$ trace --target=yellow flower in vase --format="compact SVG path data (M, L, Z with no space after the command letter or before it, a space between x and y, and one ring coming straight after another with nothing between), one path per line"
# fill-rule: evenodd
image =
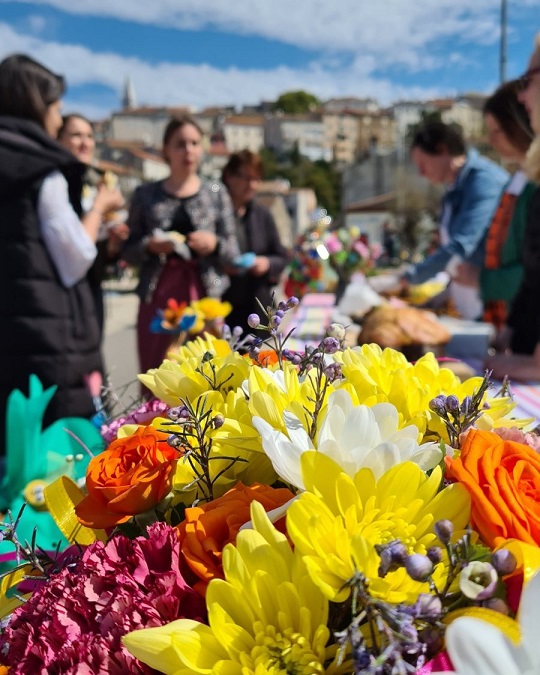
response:
M361 469L352 479L332 459L320 453L310 452L301 456L302 475L306 490L289 508L287 515L287 530L297 549L303 556L310 576L328 599L338 603L349 597L350 589L346 584L358 570L368 578L371 596L382 598L394 603L405 602L414 603L421 592L428 592L429 584L413 581L402 567L380 579L378 572L380 561L374 545L384 545L398 539L405 545L409 554L416 553L425 554L429 547L438 544L433 525L439 520L451 520L457 532L464 529L469 521L470 499L466 490L458 484L451 485L439 492L442 475L440 468L436 468L429 477L416 465L410 462L400 464L387 471L377 482L370 469ZM433 570L433 580L440 585L444 577L444 561Z
M331 631L327 628L329 609L328 602L308 576L300 555L292 550L285 536L278 532L270 522L261 503L252 502L251 515L255 529L239 531L235 546L228 544L223 551L223 569L225 580L215 579L210 582L206 596L209 625L186 619L180 619L164 626L132 632L123 638L124 646L142 662L168 675L235 673L239 675L267 675L271 673L297 673L301 675L338 674L351 672L351 663L347 661L340 666L335 662L336 646L329 646Z

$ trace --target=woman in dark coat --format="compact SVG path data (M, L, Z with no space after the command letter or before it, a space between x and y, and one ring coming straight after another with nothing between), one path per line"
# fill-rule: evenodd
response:
M252 313L261 313L257 300L265 307L270 303L272 290L279 280L287 261L285 249L281 243L278 231L273 217L269 210L254 199L257 186L262 177L262 163L259 156L248 150L232 154L223 170L222 179L231 194L236 220L237 234L242 255L230 272L231 283L223 298L232 304L233 310L225 320L230 327L239 326L247 330L247 317Z
M55 385L57 390L46 411L45 425L66 416L90 417L94 411L91 397L85 384L85 376L101 368L98 328L93 301L85 276L96 255L95 241L102 213L121 204L121 197L117 191L102 187L92 210L80 219L80 195L83 166L66 150L54 140L61 122L60 99L64 91L64 79L25 55L13 55L0 62L0 283L2 290L0 298L0 460L4 453L6 400L15 387L27 393L30 374L36 374L45 388Z

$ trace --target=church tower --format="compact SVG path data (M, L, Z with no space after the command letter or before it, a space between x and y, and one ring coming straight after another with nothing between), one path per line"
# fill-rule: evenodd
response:
M124 110L132 109L136 107L136 103L135 94L133 83L131 77L127 75L125 81L122 99L122 106Z

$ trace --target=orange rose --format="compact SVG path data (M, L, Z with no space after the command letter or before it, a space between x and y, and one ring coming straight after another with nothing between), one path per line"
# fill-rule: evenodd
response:
M167 435L150 426L140 428L131 436L113 441L107 450L93 458L88 465L86 480L87 496L76 506L76 514L83 525L95 528L107 528L127 521L134 515L147 511L163 500L170 491L177 460L180 456L179 452L166 444Z
M470 493L472 501L471 524L480 534L484 542L491 547L496 547L510 538L540 546L540 455L527 445L513 441L504 440L493 432L473 430L467 434L460 457L453 460L447 457L447 477L463 484Z
M252 501L259 501L267 512L284 504L295 496L286 488L275 489L265 485L255 484L249 487L239 483L224 495L206 504L186 509L184 521L178 526L184 558L191 569L201 581L195 583L193 587L204 597L208 583L214 578L223 578L222 567L222 551L227 543L234 543L240 527L250 519L250 506Z

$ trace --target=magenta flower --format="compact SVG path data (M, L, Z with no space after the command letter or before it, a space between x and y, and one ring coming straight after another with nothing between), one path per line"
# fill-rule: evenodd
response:
M150 674L155 671L136 660L122 645L121 638L132 630L160 626L179 618L205 621L205 602L186 582L182 573L180 547L177 530L163 523L156 523L148 528L148 539L142 536L132 540L122 535L115 536L108 543L96 542L87 548L78 562L54 575L22 606L15 610L8 625L0 636L0 653L5 664L11 666L10 675L41 674L73 675L78 674L114 675L134 673Z
M118 429L125 424L134 424L143 425L147 424L157 417L163 414L167 410L169 406L158 399L154 399L145 402L138 408L128 415L118 418L107 424L102 425L100 432L102 437L106 443L110 443L117 438Z

